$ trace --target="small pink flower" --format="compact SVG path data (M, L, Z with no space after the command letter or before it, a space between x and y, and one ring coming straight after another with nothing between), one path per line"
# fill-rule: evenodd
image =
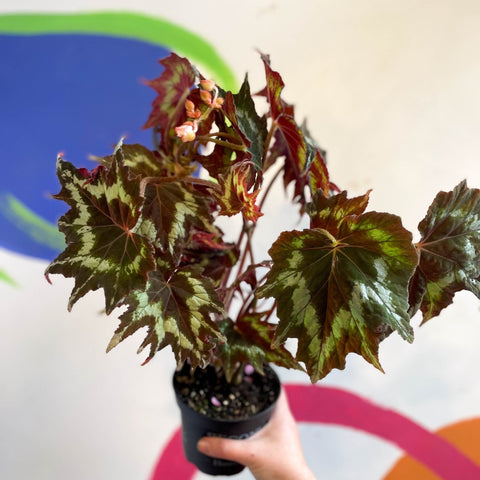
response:
M175 132L178 137L181 138L182 142L184 143L192 141L195 139L197 129L197 125L196 122L186 122L180 126L175 128Z
M215 407L219 407L221 406L221 402L214 396L211 397L211 402Z

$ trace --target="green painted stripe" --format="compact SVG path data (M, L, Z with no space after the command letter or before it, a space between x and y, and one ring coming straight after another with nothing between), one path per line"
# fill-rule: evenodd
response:
M189 58L192 62L208 71L223 88L235 91L238 87L234 74L212 46L200 37L179 26L165 20L130 12L114 12L96 12L63 14L0 14L0 34L23 35L50 34L92 34L134 39L169 48ZM12 195L4 194L0 200L0 213L28 235L40 243L57 250L64 249L63 236L59 233L56 227L33 212Z
M65 244L63 236L58 230L56 226L45 220L31 210L14 196L8 193L4 193L0 195L0 214L35 241L43 245L45 245L55 250L60 251L65 248Z
M48 14L8 14L0 15L0 33L29 35L40 34L95 34L140 40L169 48L180 54L187 56L193 63L209 72L220 86L225 89L235 91L238 87L234 73L210 44L197 35L181 27L163 19L152 17L130 12L103 12Z
M18 285L13 278L4 271L5 270L0 269L0 282L4 282L12 286L17 287Z

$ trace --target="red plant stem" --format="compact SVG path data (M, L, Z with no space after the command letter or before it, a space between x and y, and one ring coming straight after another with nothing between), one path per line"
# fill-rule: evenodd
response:
M263 158L266 159L267 157L268 152L270 148L270 144L272 140L274 134L277 127L277 123L273 120L269 130L265 141L264 148Z
M231 283L229 287L226 295L225 302L226 311L228 311L230 307L233 300L233 295L237 287L238 280L242 274L246 258L247 251L251 251L251 235L247 231L248 226L244 221L243 227L240 232L239 237L236 243L237 248L241 251L243 250L240 247L243 240L244 235L247 234L247 243L243 252L242 256L236 266L237 270L236 276ZM230 268L224 279L225 280L223 286L227 286L226 285L232 269Z
M251 263L253 266L255 262L252 244L252 238L256 228L257 224L255 223L248 224L244 221L243 227L236 243L237 248L244 253L238 262L237 273L235 279L231 283L225 298L225 307L228 312L233 300L233 294L238 288L238 281L243 273L246 260L249 254ZM283 170L282 166L275 174L265 189L265 192L259 205L261 211L265 203L274 184ZM267 158L268 152L277 126L276 122L272 122L266 138L264 150L263 158ZM242 306L239 315L246 313L247 304L247 300L254 295L254 290L244 299L242 299ZM245 234L247 235L246 245L243 251L240 247L242 241ZM231 269L225 276L222 286L225 288ZM255 188L261 188L258 184L264 176L258 175ZM270 316L275 308L275 304L268 316Z
M268 185L265 189L265 192L259 204L259 210L262 211L263 206L271 189L281 173L282 173L284 167L280 167L273 177L269 184Z

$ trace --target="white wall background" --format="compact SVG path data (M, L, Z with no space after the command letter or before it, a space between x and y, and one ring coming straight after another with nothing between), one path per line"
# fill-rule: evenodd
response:
M328 151L332 180L353 195L372 189L371 208L401 214L407 227L414 230L438 189L449 190L466 177L470 186L480 187L478 143L480 128L480 3L475 0L376 0L298 0L240 1L94 0L50 1L19 0L0 4L0 12L50 12L111 9L135 11L163 17L193 31L212 43L241 79L247 70L253 87L262 87L262 67L254 48L270 53L273 67L284 75L286 100L296 104L300 117L307 117L311 132ZM117 320L101 316L102 298L93 294L78 303L70 315L65 308L71 282L55 276L53 288L42 279L45 263L0 250L0 265L19 282L19 289L0 284L0 477L11 480L147 479L162 446L180 422L169 385L173 364L170 352L162 352L144 368L135 353L140 338L134 337L106 356L104 352ZM420 329L415 317L416 342L411 346L393 335L380 347L385 376L358 358L349 357L346 371L332 373L324 383L342 386L402 412L431 429L480 414L480 386L478 381L480 318L478 301L470 294L458 295L455 305ZM320 479L380 479L402 452L383 442L349 430L322 426L300 427L308 461ZM285 380L307 381L289 372L281 372ZM279 197L279 217L286 214ZM238 478L251 478L247 472Z

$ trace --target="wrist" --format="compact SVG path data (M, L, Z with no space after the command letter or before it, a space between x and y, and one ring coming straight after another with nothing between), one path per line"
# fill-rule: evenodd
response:
M290 479L294 478L297 480L315 480L315 478L312 472L306 464L305 463L303 464L298 466L294 469L287 475L284 477Z

